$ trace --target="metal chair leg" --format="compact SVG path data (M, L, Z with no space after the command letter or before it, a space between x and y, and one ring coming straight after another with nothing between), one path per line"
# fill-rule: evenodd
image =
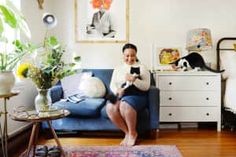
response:
M0 133L1 139L2 151L3 157L5 157L5 152L4 143L4 139L2 131L1 122L0 125Z

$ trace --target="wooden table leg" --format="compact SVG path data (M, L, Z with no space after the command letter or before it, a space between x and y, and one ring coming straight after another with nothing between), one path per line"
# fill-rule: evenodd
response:
M62 145L61 145L56 133L51 124L50 121L47 121L47 123L53 135L56 142L62 153L62 156L65 157L65 153L62 147Z
M36 141L35 140L36 134L37 132L38 122L35 122L33 125L33 127L31 133L30 139L27 150L27 157L30 157L30 152L33 145L33 143L34 145Z
M38 137L39 129L39 123L37 123L35 131L35 134L33 144L33 156L35 156L35 152L37 144Z

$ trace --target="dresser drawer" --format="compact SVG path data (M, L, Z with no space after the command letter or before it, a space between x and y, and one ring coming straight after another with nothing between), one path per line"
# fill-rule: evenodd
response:
M218 91L187 91L189 92L183 91L161 91L160 94L160 106L206 106L204 107L211 106L216 106L220 105L218 103L220 100L220 96L218 95Z
M165 76L159 76L158 80L157 78L157 83L160 90L216 90L219 86L217 77L211 76L185 76L187 77L179 76L169 76L163 75Z
M160 121L163 122L180 122L201 121L217 121L219 117L218 117L220 110L219 108L215 107L160 107Z

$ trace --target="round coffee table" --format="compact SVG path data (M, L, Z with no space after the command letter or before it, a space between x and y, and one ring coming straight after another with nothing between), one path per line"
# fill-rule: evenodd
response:
M10 115L10 116L13 120L25 122L32 122L33 124L30 139L27 150L27 157L31 156L30 155L30 152L33 146L33 157L35 154L35 150L37 142L38 137L39 127L41 122L45 122L47 123L49 128L51 131L56 142L62 153L62 156L65 156L64 149L63 151L62 146L55 131L52 126L51 121L54 120L58 119L63 118L69 115L71 113L67 110L63 109L60 109L56 110L48 112L42 112L38 113L35 111L22 111L16 112Z

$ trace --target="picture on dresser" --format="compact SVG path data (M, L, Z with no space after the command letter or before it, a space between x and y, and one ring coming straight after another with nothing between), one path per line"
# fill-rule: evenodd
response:
M181 48L177 47L156 47L158 48L154 48L154 57L153 55L154 59L154 64L155 64L154 66L156 70L172 70L170 63L172 63L176 61L177 60L182 57Z

